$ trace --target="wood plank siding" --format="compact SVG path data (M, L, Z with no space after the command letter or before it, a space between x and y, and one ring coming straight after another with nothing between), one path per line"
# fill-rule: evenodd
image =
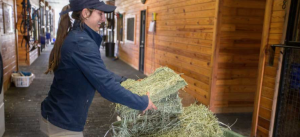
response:
M211 102L212 111L219 113L236 112L253 112L253 107L257 82L258 68L259 56L261 44L265 7L266 1L264 0L255 1L251 0L220 0L219 13L220 28L218 37L216 62L213 66L218 67L214 71L215 85L215 90L212 91L213 96Z
M136 69L138 69L139 63L139 50L140 28L140 15L141 10L146 10L147 18L146 29L147 31L151 20L153 11L157 13L156 30L155 34L146 31L145 62L145 74L150 74L158 67L163 66L167 66L179 73L184 73L183 77L189 84L185 90L187 92L194 96L198 101L206 105L209 104L211 82L212 65L211 61L213 53L213 44L215 23L216 5L216 0L147 0L145 4L143 4L138 0L116 0L117 12L124 13L124 24L126 23L126 17L136 16L135 23L135 42L124 42L119 48L119 54L121 59ZM124 36L127 29L125 25L124 26Z
M14 30L12 33L4 33L3 23L4 23L3 3L5 3L12 6L13 10L12 17L14 18L12 19L15 23L15 14L14 9L15 9L14 5L15 5L14 0L0 0L0 42L1 52L3 60L3 76L4 74L3 81L3 88L5 92L10 86L11 80L11 75L12 71L16 71L17 69L17 57L15 39L16 41L15 32ZM13 24L14 27L14 23L13 23Z

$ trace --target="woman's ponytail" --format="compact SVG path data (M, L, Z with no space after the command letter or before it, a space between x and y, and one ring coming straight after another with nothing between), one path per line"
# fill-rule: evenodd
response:
M50 72L50 73L54 71L55 71L58 66L60 60L61 54L61 48L64 41L64 40L71 29L72 27L71 19L69 15L70 14L64 14L60 16L59 25L58 27L56 40L54 44L54 46L50 54L48 68L48 70L44 73L47 74ZM71 7L68 5L67 5L63 7L62 12L67 10Z

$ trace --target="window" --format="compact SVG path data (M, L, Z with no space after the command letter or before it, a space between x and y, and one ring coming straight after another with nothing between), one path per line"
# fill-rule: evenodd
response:
M134 36L135 26L134 28L135 24L134 25L135 18L131 17L132 18L127 18L127 32L126 37L127 35L127 40L130 41L134 42Z

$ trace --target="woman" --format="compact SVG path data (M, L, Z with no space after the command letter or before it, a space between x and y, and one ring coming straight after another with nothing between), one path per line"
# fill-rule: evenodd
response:
M155 105L150 101L149 96L138 96L123 88L120 83L126 79L118 76L107 70L100 56L99 47L102 40L100 36L96 31L99 31L100 24L105 21L104 13L114 12L115 6L106 5L98 0L70 0L70 6L65 6L61 14L57 35L57 39L50 55L48 72L54 72L54 78L48 95L42 103L41 106L41 130L49 136L61 136L82 137L85 123L87 116L88 110L94 96L96 90L105 98L110 101L122 104L134 109L145 111L149 109L156 109ZM73 10L72 17L75 21L72 27L69 16L67 13Z

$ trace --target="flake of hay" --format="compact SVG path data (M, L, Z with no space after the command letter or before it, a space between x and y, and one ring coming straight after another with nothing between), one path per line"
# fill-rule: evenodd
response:
M166 127L166 128L162 129L157 133L153 135L148 135L150 136L163 137L222 137L223 135L223 129L219 126L219 122L215 116L206 106L193 104L191 106L184 108L184 112L179 116L176 123L173 123Z
M163 68L158 68L155 72L146 78L141 81L137 81L130 79L127 80L121 84L123 87L138 95L146 95L147 92L151 93L150 94L150 98L155 104L158 108L158 110L168 111L169 109L167 108L172 108L176 107L177 112L181 109L181 105L172 105L169 103L176 102L180 102L180 98L176 97L170 97L170 95L174 94L178 94L178 90L186 86L187 84L184 79L183 79L177 74L172 70L166 67L161 67ZM120 115L131 115L131 114L135 115L140 112L135 110L134 110L122 105L118 104L116 104L116 111L120 113L122 114Z

